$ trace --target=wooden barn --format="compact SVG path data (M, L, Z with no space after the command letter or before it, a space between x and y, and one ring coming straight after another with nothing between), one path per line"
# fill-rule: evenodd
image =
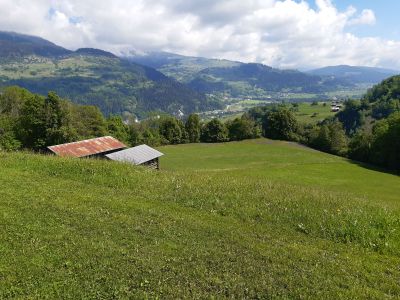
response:
M159 158L164 155L164 154L146 145L142 145L135 147L131 148L105 155L107 158L111 160L123 162L127 162L136 165L144 165L149 167L155 169L159 170L160 167Z
M127 148L127 146L116 139L110 136L106 136L104 137L96 138L58 145L47 147L51 152L59 156L66 157L75 157L79 158L86 157L105 157L105 155L118 151L122 150Z

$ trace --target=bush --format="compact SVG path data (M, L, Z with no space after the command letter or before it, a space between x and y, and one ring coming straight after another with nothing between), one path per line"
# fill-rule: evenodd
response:
M204 125L201 131L201 141L204 142L211 143L224 142L229 141L228 133L228 129L226 127L221 121L217 119L214 119Z
M182 136L184 128L182 128L179 124L176 118L168 117L161 121L159 129L160 135L164 137L170 144L178 144L182 142Z
M276 111L268 111L263 120L263 130L264 136L273 139L285 140L294 141L299 141L299 137L297 133L299 128L299 125L293 113L286 109L280 109Z
M380 121L374 126L373 133L373 141L371 149L371 160L372 162L383 166L392 169L400 170L400 112L390 115L387 119Z
M346 156L348 149L348 140L342 125L339 121L334 120L318 126L314 127L311 131L309 135L309 145L314 148L319 149L319 150L337 155Z
M186 122L185 127L188 137L188 141L191 143L197 143L200 141L201 129L200 119L198 115L196 114L190 114Z
M237 118L232 121L227 122L227 126L229 133L229 139L232 141L239 141L241 140L254 138L259 136L259 131L257 131L258 128L254 122L247 118Z

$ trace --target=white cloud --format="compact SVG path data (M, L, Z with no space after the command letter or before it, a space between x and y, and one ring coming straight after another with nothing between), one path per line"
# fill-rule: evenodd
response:
M170 51L185 54L260 62L270 65L288 68L309 68L318 66L339 64L372 65L400 68L398 56L400 52L400 41L391 41L376 37L361 37L348 33L349 27L371 25L377 21L373 11L366 9L359 12L352 6L343 11L339 11L330 0L315 0L316 9L312 9L310 1L277 0L109 0L0 0L0 30L11 30L24 33L39 35L65 47L73 49L81 47L96 47L115 52L129 49Z
M375 14L372 10L368 9L364 9L361 14L357 17L349 21L349 25L373 25L376 23L376 19Z

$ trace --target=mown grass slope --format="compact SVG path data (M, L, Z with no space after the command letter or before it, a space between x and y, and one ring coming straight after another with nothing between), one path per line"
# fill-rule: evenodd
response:
M0 298L24 297L35 298L207 298L211 297L260 298L400 298L400 212L399 208L400 180L398 176L377 172L339 158L291 144L261 139L247 142L212 145L187 145L163 147L162 172L155 172L107 161L64 159L26 154L0 154Z

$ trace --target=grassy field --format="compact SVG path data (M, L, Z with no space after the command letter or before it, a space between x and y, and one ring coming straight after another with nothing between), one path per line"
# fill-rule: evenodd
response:
M295 115L299 122L304 123L316 123L325 119L331 117L335 115L335 113L331 112L331 107L330 102L320 102L319 101L318 105L313 105L310 103L300 103L298 112L295 112ZM326 103L326 107L322 104Z
M314 105L310 102L303 103L298 103L298 111L294 112L295 117L297 118L298 122L305 124L313 124L335 115L335 113L331 111L331 103L329 102L318 102L318 105ZM223 121L223 122L237 118L239 118L247 111L251 108L258 106L262 106L271 105L268 101L262 100L242 100L235 103L231 105L225 110L225 114L218 114L217 117ZM209 115L202 120L209 121L213 115ZM285 105L289 109L293 106L290 104ZM326 103L325 107L324 103Z
M340 158L305 148L296 144L259 139L237 143L208 145L204 144L160 147L166 155L161 159L162 172L156 172L107 161L67 159L26 154L0 154L0 298L66 298L70 299L87 298L272 298L389 299L400 298L400 176L379 172Z

